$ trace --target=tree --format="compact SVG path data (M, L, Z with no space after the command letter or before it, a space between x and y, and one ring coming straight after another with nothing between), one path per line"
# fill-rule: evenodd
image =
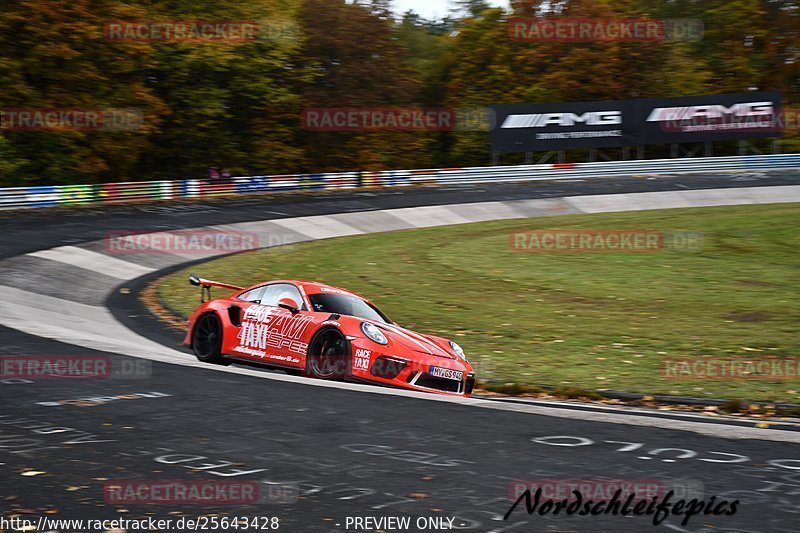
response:
M454 11L457 13L465 13L472 18L478 17L485 11L491 8L491 5L485 0L457 0L454 2L456 7Z
M121 17L141 18L145 15L141 8L110 0L53 0L45 3L32 0L7 0L0 14L0 63L4 74L0 79L0 100L6 108L39 109L81 108L87 110L110 108L138 108L145 118L141 128L128 132L88 131L51 131L5 132L7 150L16 154L18 163L6 170L6 179L18 183L69 183L80 181L126 180L136 178L135 169L140 156L148 148L148 134L156 130L166 109L142 79L141 73L151 62L149 44L132 41L108 42L103 33L104 22Z
M766 87L768 78L774 73L769 72L767 58L764 51L769 34L765 13L761 0L708 0L705 5L703 14L706 21L701 53L707 60L712 74L710 82L716 92L738 92Z
M165 42L154 45L155 66L147 73L152 86L173 111L159 133L153 137L154 149L142 163L142 171L166 178L187 178L203 176L211 165L226 168L237 174L289 173L306 164L305 155L298 139L302 88L311 78L310 71L302 67L299 52L303 37L295 22L300 3L294 0L252 0L246 3L228 0L211 3L201 0L187 0L177 10L171 1L154 4L153 15L161 19L259 21L258 38L253 40L230 40L218 42Z
M17 171L29 162L17 157L13 148L3 135L0 135L0 183L9 186L20 186L25 184L27 180Z
M409 63L407 50L399 44L392 21L373 9L347 3L342 0L305 0L302 14L302 30L306 38L303 56L316 74L314 82L306 88L304 96L305 106L311 108L364 108L413 107L418 105L422 87L420 76ZM427 148L434 139L430 133L378 131L358 132L305 132L303 138L314 170L372 170L415 167L426 162Z

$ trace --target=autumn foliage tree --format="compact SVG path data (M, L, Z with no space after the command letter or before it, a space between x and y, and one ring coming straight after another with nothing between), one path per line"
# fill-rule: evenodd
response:
M134 108L141 109L145 118L142 130L127 132L60 131L56 132L4 132L5 141L0 144L0 155L4 152L12 156L11 170L3 173L3 182L13 184L47 182L66 183L92 181L134 179L136 166L150 144L150 134L156 131L162 116L169 111L143 78L142 72L153 64L149 44L134 41L110 42L104 37L104 23L113 18L146 16L142 8L112 0L55 0L44 2L33 0L6 0L0 13L0 102L4 108L79 108L83 109Z
M410 65L407 49L396 40L393 20L388 18L385 7L353 4L340 0L305 0L301 18L305 45L303 56L316 75L304 91L303 99L306 108L401 108L418 106L423 87L419 72ZM323 170L377 170L389 168L412 168L426 163L427 148L435 138L429 133L374 129L354 132L322 132L309 130L302 136L315 168Z

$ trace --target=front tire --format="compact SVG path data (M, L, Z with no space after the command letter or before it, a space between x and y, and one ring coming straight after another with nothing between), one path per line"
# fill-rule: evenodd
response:
M347 377L350 358L350 348L349 343L343 334L338 329L331 328L318 332L310 343L306 363L306 376L320 379L337 380Z
M192 340L192 348L195 355L199 361L206 363L225 365L229 365L232 363L221 355L221 351L223 336L223 330L221 322L215 313L208 313L200 317L195 324Z

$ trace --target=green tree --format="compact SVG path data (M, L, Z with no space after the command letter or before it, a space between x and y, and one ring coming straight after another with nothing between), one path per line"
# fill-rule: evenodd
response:
M715 92L739 92L766 87L768 78L773 75L768 68L768 61L764 51L770 33L762 0L708 0L704 6L703 17L706 22L701 53L706 57L712 73L710 82Z
M19 186L24 185L27 180L17 171L28 162L18 157L10 143L6 140L5 136L0 135L0 184L7 186Z

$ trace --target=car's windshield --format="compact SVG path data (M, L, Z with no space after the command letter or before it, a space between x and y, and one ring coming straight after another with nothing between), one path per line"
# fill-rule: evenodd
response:
M314 311L321 312L353 316L379 322L389 322L388 318L375 308L360 298L351 295L327 293L319 293L308 295Z

